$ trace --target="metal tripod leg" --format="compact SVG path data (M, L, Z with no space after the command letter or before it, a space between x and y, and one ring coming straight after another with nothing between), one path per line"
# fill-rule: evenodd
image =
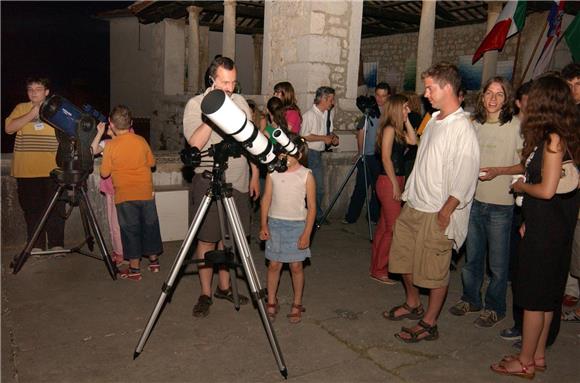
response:
M229 221L231 225L232 233L237 246L250 288L252 294L258 306L259 312L273 353L279 368L280 372L285 379L288 374L279 345L270 321L266 312L264 300L264 293L261 288L258 276L242 225L237 208L232 197L225 197L223 200L224 207Z
M86 206L83 204L79 203L79 207L81 220L84 230L85 234L85 242L91 252L94 250L94 238L92 233L91 232L91 227L88 220L89 213L86 212Z
M364 174L365 190L365 198L367 218L369 235L370 242L374 241L373 240L373 235L371 221L370 208L371 198L369 198L368 189L369 189L368 176L368 169L366 159L363 153L360 158L362 162ZM372 185L371 190L372 192Z
M349 180L352 175L356 169L359 162L362 161L362 155L359 155L356 161L351 167L338 190L333 197L329 205L322 215L321 219L316 222L312 231L311 240L313 239L315 234L321 226L323 222L324 222L337 201Z
M91 228L93 233L96 238L97 242L103 261L104 261L108 271L113 280L116 280L117 270L107 249L101 232L99 227L94 213L90 204L88 196L84 187L80 187L81 195L81 199L79 202L79 206L82 216L84 211L89 215L83 219Z
M25 247L21 253L13 259L10 265L13 269L13 274L17 274L27 260L34 245L45 225L47 221L50 214L56 205L57 201L64 189L64 185L59 185L48 205L41 219L38 223L36 227L30 240L26 243Z
M364 149L366 146L366 139L369 121L369 116L365 114L365 120L363 142L363 153L359 154L357 159L350 169L347 175L344 179L339 189L335 194L326 210L323 213L322 217L315 224L311 236L311 243L316 233L326 219L345 187L357 166L359 162L362 162L365 180L365 201L367 208L367 218L370 242L372 242L373 238L372 227L370 213L370 199L368 193L368 180L367 176L368 172L366 161L364 155Z
M235 251L234 242L232 239L232 230L231 225L224 225L223 201L220 199L216 201L217 203L218 215L222 237L222 243L224 247L224 250L231 248L235 255ZM240 303L237 282L237 278L236 271L235 267L229 267L230 279L230 284L232 288L232 293L234 301L234 307L238 312L240 308ZM228 229L226 232L226 226Z
M152 313L135 349L133 357L134 359L138 357L142 351L147 340L156 322L165 303L167 296L173 292L173 287L182 265L190 247L200 227L208 209L212 201L212 197L210 191L203 198L185 238L170 270L168 278L162 287L162 291Z

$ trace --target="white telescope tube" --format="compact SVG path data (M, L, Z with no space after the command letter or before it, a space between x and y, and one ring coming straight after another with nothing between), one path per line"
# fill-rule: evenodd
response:
M268 140L254 125L246 116L244 112L228 97L224 91L216 89L208 93L203 99L201 106L202 112L225 133L231 136L237 141L243 144L244 148L253 155L257 157L262 163L266 164L272 162L276 157Z
M289 138L284 132L281 128L278 128L273 131L272 135L275 140L279 143L289 155L295 155L298 151L297 147L296 146Z

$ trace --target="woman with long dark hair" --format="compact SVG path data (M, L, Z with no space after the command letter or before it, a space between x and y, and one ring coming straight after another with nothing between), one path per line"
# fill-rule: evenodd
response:
M555 76L547 76L534 81L531 87L522 128L524 136L524 146L522 155L526 178L524 183L521 179L513 185L513 191L523 194L523 211L524 223L520 231L522 235L516 272L514 302L524 309L522 345L520 354L506 357L490 367L493 371L502 374L533 378L535 371L543 371L547 367L545 356L547 336L554 312L561 303L569 268L574 230L578 213L578 194L577 189L565 194L557 194L557 188L561 178L563 161L572 160L577 164L580 157L579 135L576 123L576 109L569 87L563 79Z
M389 279L387 266L395 221L401 212L401 196L404 188L405 162L405 153L408 145L416 145L416 137L415 132L408 119L410 111L407 97L399 94L390 97L384 107L384 111L379 123L380 127L377 134L377 154L380 158L382 168L376 184L377 195L381 205L380 215L373 242L370 275L372 279L385 284L395 284L393 280Z
M284 107L284 114L288 128L291 133L299 134L300 132L302 119L300 110L297 104L294 88L290 82L279 82L274 87L274 96L275 96L281 99Z

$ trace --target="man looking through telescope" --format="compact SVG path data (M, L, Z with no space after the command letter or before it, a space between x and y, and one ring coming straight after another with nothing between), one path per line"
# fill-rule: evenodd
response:
M252 113L247 103L243 97L233 93L237 83L237 70L232 59L225 57L216 57L208 69L211 86L205 92L190 99L185 107L183 121L184 136L190 146L198 148L202 151L222 141L221 130L202 115L201 103L205 95L215 89L223 90L245 114L248 120L252 120ZM248 233L250 228L250 215L249 198L257 199L260 193L259 186L259 173L256 165L250 161L251 177L248 167L248 160L242 156L238 158L230 158L225 173L225 181L232 184L233 190L233 196L237 205L244 232ZM212 204L209 209L196 237L198 241L195 253L196 258L204 260L206 252L223 248L221 232L216 204ZM213 272L213 266L199 265L199 271L201 294L193 309L193 317L206 317L209 313L209 308L212 303L211 291ZM203 170L211 170L211 166L202 164L195 168L195 174L192 181L192 195L193 211L197 210L210 184L210 180L202 177ZM218 285L214 294L215 298L228 300L233 303L233 294L231 289L229 272L227 268L220 268ZM247 304L250 300L243 295L239 295L240 304Z
M58 147L58 142L56 138L54 128L40 120L39 113L40 107L50 93L49 80L41 77L31 77L26 80L26 88L29 101L17 105L5 121L5 130L7 134L16 134L11 171L11 176L15 177L17 181L19 203L23 211L27 229L27 240L31 241L37 222L41 219L45 209L58 186L56 182L49 176L51 171L57 167L56 160L56 154ZM58 202L50 215L44 230L40 234L32 250L34 252L44 250L47 236L49 250L61 250L64 244L65 207L63 202Z

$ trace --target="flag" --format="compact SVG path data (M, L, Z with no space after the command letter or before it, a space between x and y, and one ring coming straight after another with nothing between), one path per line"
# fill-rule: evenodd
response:
M495 24L488 34L487 34L475 53L472 59L472 64L475 64L483 55L486 51L493 50L502 50L506 40L522 30L526 19L526 1L518 0L520 1L508 1L499 15Z
M554 1L548 15L548 29L545 36L546 40L544 46L536 63L533 71L532 78L535 78L545 72L548 68L560 35L562 20L564 13L564 9L565 1Z
M564 38L565 38L568 46L572 55L574 62L580 62L580 12L575 17L571 24L569 25L564 34Z

